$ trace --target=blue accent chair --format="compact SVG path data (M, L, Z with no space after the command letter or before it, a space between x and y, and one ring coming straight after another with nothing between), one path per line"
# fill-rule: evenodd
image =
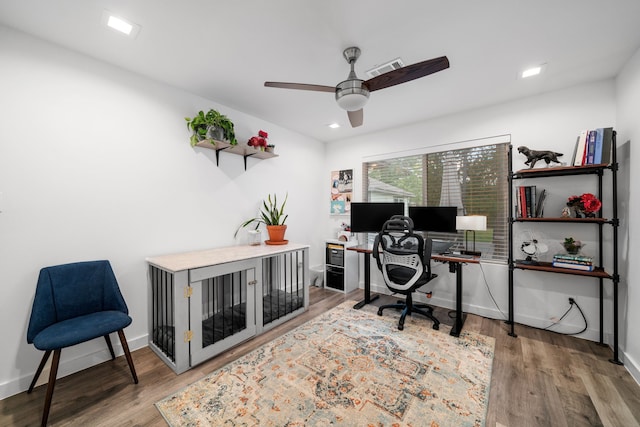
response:
M28 390L31 393L48 359L53 351L53 357L46 394L42 422L42 426L46 426L55 384L60 357L61 349L104 336L113 360L115 356L109 334L117 332L135 383L139 382L123 330L132 322L109 261L104 260L73 263L43 268L40 272L27 333L27 342L45 353Z

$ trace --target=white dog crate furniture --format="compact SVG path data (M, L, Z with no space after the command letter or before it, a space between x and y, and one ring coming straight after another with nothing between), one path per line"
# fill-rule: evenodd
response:
M248 339L289 320L307 310L309 301L309 245L289 243L285 245L237 246L147 258L151 291L149 342L150 348L178 374Z

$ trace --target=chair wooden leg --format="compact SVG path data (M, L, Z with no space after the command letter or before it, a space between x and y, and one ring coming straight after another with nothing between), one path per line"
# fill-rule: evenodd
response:
M42 359L27 392L28 394L32 392L39 377L52 351L53 350L47 350L44 354Z
M118 335L122 346L133 377L135 384L138 384L138 379L133 362L133 360L123 330L119 330Z
M53 355L53 356L47 388L41 426L46 427L50 408L55 385L57 373L58 368L60 359L61 349L55 349Z
M116 357L115 356L114 350L110 339L110 337L108 334L104 336L104 337L113 360L115 360Z

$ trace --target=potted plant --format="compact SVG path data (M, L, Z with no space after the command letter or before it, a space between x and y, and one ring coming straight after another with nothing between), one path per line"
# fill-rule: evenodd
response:
M261 223L265 225L269 234L269 240L265 241L265 243L275 245L288 243L284 239L284 235L287 227L285 224L288 214L284 215L284 210L288 197L288 193L280 206L278 204L276 195L269 194L267 199L263 201L259 217L252 218L242 223L233 236L236 236L240 229L254 223L257 230Z
M257 136L253 136L248 140L247 145L253 147L262 151L266 151L267 147L269 147L268 142L267 144L268 133L260 129Z
M574 255L579 254L580 251L584 245L583 245L581 241L576 240L571 237L569 237L564 239L563 245L565 249L569 254L573 254Z
M192 118L185 117L188 129L192 131L192 135L190 139L191 145L194 146L199 142L205 139L212 139L227 140L232 145L236 145L237 141L235 137L234 124L229 118L213 109L210 109L206 114L200 110L197 115Z

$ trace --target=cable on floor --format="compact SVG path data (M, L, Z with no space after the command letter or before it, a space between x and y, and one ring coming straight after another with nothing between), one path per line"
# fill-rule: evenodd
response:
M588 329L588 322L584 313L578 304L573 298L569 298L570 307L564 313L559 319L541 330L549 330L554 326L560 323L568 314L574 306L578 309L584 321L584 325L583 329L578 332L567 333L565 332L551 331L559 334L566 335L578 335L584 332Z

